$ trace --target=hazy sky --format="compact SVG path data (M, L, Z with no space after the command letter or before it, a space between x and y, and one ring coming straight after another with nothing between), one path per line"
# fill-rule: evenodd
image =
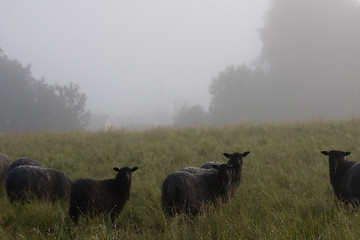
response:
M88 96L87 107L92 113L110 113L118 115L130 115L136 112L162 108L171 113L185 103L192 105L199 104L207 108L210 100L208 89L213 78L228 65L237 65L254 60L261 50L261 44L257 30L263 26L265 11L269 8L270 0L118 0L97 1L93 0L64 0L60 1L38 0L0 0L0 46L10 59L16 59L25 65L31 62L33 75L38 79L43 76L48 83L67 84L71 82L78 84L81 92L85 92Z

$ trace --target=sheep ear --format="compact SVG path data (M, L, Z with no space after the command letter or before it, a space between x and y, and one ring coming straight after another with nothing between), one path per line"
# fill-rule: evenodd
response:
M351 154L351 152L344 152L344 156L347 156Z
M329 151L321 151L322 154L328 156L329 155Z
M224 156L228 158L230 158L230 154L228 153L223 153Z
M117 172L121 171L120 170L119 168L115 167L112 169L115 170Z
M132 172L136 171L138 168L139 167L133 167L131 171Z
M243 156L241 157L245 157L251 152L247 151L241 154Z

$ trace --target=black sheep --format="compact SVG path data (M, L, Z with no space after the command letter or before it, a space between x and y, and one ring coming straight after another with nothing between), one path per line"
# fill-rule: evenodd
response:
M2 153L0 153L0 181L3 182L5 180L8 169L11 163L11 159L6 155Z
M27 157L22 157L24 158L21 158L11 163L8 169L8 173L9 172L13 169L19 166L25 165L34 166L40 166L40 165L37 161Z
M241 180L241 175L243 162L243 158L247 156L247 155L251 152L248 151L241 153L236 152L231 154L227 153L223 153L224 156L228 158L227 164L232 167L232 171L233 171L232 175L233 177L230 184L231 185L230 190L231 197L234 193L236 189L240 184ZM220 163L214 162L209 162L211 163L206 163L201 166L201 168L211 169L214 165L220 165Z
M138 169L138 167L131 168L127 167L122 168L113 168L117 173L115 179L110 179L98 181L90 178L76 180L71 189L70 196L69 215L77 226L80 214L87 218L88 213L91 216L103 214L110 214L112 223L114 223L119 214L130 197L130 192L132 173Z
M8 172L5 185L8 198L10 202L17 201L25 202L29 202L34 199L49 199L53 201L59 198L65 198L69 194L72 182L66 175L58 170L49 168L43 168L36 166L23 165L19 166Z
M182 212L188 214L194 214L198 213L203 203L209 203L216 204L216 202L220 200L224 202L228 200L229 186L232 176L232 167L226 164L218 165L214 165L212 169L198 168L192 167L184 168L169 175L162 184L162 208L165 213L171 215Z
M360 197L360 166L359 162L353 161L346 157L352 153L348 152L345 152L337 150L332 150L330 151L322 151L321 153L329 157L329 165L330 181L332 185L335 194L338 199L348 204L359 205Z

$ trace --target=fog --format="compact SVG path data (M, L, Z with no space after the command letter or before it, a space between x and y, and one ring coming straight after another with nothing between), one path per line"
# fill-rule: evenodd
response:
M258 31L264 24L264 15L271 0L233 0L217 1L213 0L171 1L162 0L146 1L136 0L110 1L80 0L75 1L19 0L1 0L0 15L0 47L9 58L16 59L25 65L31 63L33 76L39 79L43 76L48 83L66 84L72 82L80 85L80 91L87 94L87 108L94 114L110 114L114 116L122 116L129 119L142 113L153 115L163 115L170 122L173 114L184 104L199 104L208 109L210 98L208 89L212 79L227 66L235 64L250 63L260 54L261 46Z
M292 121L320 117L328 119L360 117L360 85L360 0L307 1L297 0L285 0L167 1L163 0L145 1L64 1L52 3L44 0L30 1L0 0L0 47L9 58L16 59L25 66L30 63L33 77L40 80L43 76L48 84L67 85L71 83L78 84L80 92L87 95L86 107L93 115L92 120L98 120L98 127L143 126L208 124L212 125L235 124L246 121L258 122L269 121ZM36 91L30 90L29 100L22 96L22 109L13 104L12 115L4 116L0 122L5 124L8 130L15 128L15 119L27 119L25 113L36 115L26 103L35 101L37 111L62 119L66 117L47 103L67 100L46 98L38 94L48 88L39 84ZM20 90L13 92L2 90L2 108L8 108L9 98L15 95L22 95ZM13 79L5 74L10 68L2 64L2 82L4 86ZM73 120L79 126L85 126L88 113L79 111L82 121ZM19 126L25 129L32 128L31 124L19 122ZM68 119L75 119L76 114L69 114ZM35 119L39 129L44 125ZM70 108L63 107L66 113ZM18 75L15 79L24 79Z

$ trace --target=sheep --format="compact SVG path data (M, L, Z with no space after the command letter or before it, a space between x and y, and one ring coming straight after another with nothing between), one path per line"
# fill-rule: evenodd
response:
M59 198L63 198L67 197L70 191L71 186L72 182L66 175L58 170L49 168L43 168L36 166L25 165L21 165L9 171L7 176L5 185L8 198L11 203L15 201L20 201L21 203L30 202L34 199L49 199L53 202Z
M93 216L103 214L110 214L112 224L114 225L116 219L130 197L130 192L132 173L138 169L138 167L128 168L130 167L124 167L120 169L116 167L112 168L117 172L115 179L100 180L100 181L89 178L80 179L75 181L71 189L70 196L69 215L77 226L80 213L88 220L87 215Z
M193 215L198 213L203 203L208 203L215 204L220 200L225 203L228 198L229 186L232 176L232 166L225 164L213 165L212 169L199 168L193 167L184 168L172 173L166 177L162 185L162 208L165 214L170 215L170 216L181 212L188 214Z
M24 158L21 158L11 163L8 169L8 173L9 172L13 169L19 166L25 165L34 166L40 166L40 165L37 161L27 157L22 157Z
M230 196L233 196L237 187L240 185L242 168L243 162L243 158L247 156L247 155L251 152L247 151L242 153L236 152L231 154L227 153L223 153L224 156L228 158L228 162L226 163L230 166L234 166L232 168L233 173L232 174L233 177L230 184ZM202 165L201 168L210 169L215 165L220 165L220 163L214 162L210 162Z
M321 151L321 153L329 157L329 165L330 181L334 192L337 198L347 204L350 204L354 206L358 206L360 201L360 166L359 162L353 161L347 158L351 153L338 150L332 150L330 151Z
M3 182L5 180L6 176L6 174L11 163L11 159L6 155L2 153L0 153L0 182Z

